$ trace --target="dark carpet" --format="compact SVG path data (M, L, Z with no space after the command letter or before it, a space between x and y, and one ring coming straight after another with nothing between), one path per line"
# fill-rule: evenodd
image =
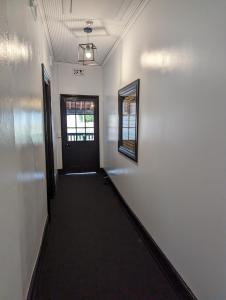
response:
M35 287L32 300L40 300L160 300L183 299L173 287L145 246L124 210L118 197L110 185L104 185L103 175L97 174L95 175L81 175L59 176L57 195L52 208L52 215L51 224L48 225L35 280Z

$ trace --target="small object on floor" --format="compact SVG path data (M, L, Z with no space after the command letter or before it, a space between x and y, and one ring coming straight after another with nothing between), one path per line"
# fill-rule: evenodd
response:
M106 185L110 183L109 176L104 176L104 184Z

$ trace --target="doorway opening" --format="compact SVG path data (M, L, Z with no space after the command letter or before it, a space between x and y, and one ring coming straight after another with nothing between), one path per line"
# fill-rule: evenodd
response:
M44 118L44 122L45 144L46 166L46 173L47 195L47 205L49 221L51 218L51 200L54 198L55 194L55 187L54 164L54 156L53 147L52 126L52 122L51 99L51 85L49 76L44 66L44 64L42 64L42 74L43 94L43 98Z
M62 145L63 173L95 172L100 169L99 138L99 96L69 95L61 95L61 119L62 141Z

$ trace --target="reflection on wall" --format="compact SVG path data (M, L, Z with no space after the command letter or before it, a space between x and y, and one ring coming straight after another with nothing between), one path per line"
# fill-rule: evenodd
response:
M4 33L4 35L0 35L0 63L3 62L12 63L10 62L17 63L25 61L28 61L32 59L32 48L28 43L24 41L20 41L16 34L12 35L7 34L9 33Z
M145 52L141 55L141 63L142 67L146 68L163 72L170 71L179 70L188 71L193 67L194 61L194 56L192 52L187 49L186 50L174 48L175 49L162 49Z
M17 105L14 109L14 113L15 135L15 142L17 146L22 145L30 144L34 144L38 145L43 143L43 121L42 104L42 99L34 98L36 99L20 99L17 104Z
M17 176L17 180L20 182L25 182L25 183L37 181L43 181L45 176L44 176L43 172L19 172Z
M117 141L118 139L118 132L117 128L118 124L118 115L114 114L110 114L112 115L109 115L108 124L108 131L107 138L108 136L108 141Z
M34 22L29 6L29 1L19 0L12 1L0 0L0 167L0 189L1 193L0 204L0 283L0 299L23 300L27 298L27 294L39 249L47 214L46 188L45 177L45 159L44 136L42 111L43 95L41 81L41 63L44 63L49 73L51 73L48 59L50 55L47 41L40 17Z

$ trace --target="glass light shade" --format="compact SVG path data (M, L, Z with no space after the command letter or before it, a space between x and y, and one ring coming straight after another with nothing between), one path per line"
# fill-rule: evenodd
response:
M85 56L87 59L91 59L92 57L92 50L89 45L88 45L85 50Z
M82 65L87 65L96 64L95 61L95 56L96 46L92 43L89 43L85 44L79 44L78 49L78 62L84 64Z

